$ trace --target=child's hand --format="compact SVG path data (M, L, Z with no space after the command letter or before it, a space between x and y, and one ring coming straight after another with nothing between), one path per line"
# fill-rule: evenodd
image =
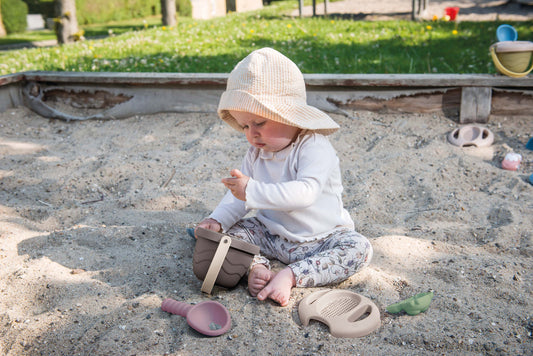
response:
M206 218L208 219L205 219L197 225L197 229L199 227L217 232L220 232L222 228L220 223L214 219L210 218Z
M246 195L245 190L248 182L250 178L238 170L234 168L230 173L233 178L226 178L222 179L222 183L228 188L237 199L244 201L246 201Z

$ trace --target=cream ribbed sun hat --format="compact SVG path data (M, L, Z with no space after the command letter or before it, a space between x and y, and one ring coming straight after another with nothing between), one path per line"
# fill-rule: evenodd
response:
M252 113L271 120L328 135L339 129L339 125L332 120L327 114L316 108L308 105L306 101L306 90L303 75L295 63L277 51L271 48L262 48L251 53L236 65L228 78L226 91L222 94L218 108L218 113L221 118L238 131L242 132L242 129L231 115L228 110L232 110Z

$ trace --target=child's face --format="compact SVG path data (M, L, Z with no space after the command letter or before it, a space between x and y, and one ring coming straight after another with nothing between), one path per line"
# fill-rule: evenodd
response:
M230 110L230 114L234 117L238 124L242 127L248 141L252 146L271 152L277 152L285 148L295 140L300 130L299 128L263 118L263 117L250 113Z

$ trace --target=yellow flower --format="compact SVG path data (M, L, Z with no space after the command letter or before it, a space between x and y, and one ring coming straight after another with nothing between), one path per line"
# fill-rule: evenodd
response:
M451 20L451 17L448 15L444 15L443 18L443 20L447 22Z
M452 32L453 35L457 35L458 33L458 31L454 29Z
M252 29L250 31L250 33L254 34L252 33L256 32Z
M333 20L330 21L332 25L333 24L336 22Z
M292 28L292 24L287 24L287 28Z
M428 25L427 24L426 28L429 32L430 31L432 30L432 26Z
M437 21L438 20L438 16L437 15L433 15L432 19L433 21Z
M166 30L166 26L164 26L163 25L162 30Z

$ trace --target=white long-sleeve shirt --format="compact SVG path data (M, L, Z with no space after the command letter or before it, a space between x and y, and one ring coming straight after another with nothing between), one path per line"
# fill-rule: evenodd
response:
M329 140L324 135L308 132L299 136L293 144L278 152L267 152L251 146L244 158L241 169L242 173L250 177L246 190L246 202L236 199L229 190L210 216L221 224L225 232L252 209L257 209L256 217L266 226L270 233L294 242L304 242L322 239L338 228L354 228L354 223L342 204L342 184L338 157Z

